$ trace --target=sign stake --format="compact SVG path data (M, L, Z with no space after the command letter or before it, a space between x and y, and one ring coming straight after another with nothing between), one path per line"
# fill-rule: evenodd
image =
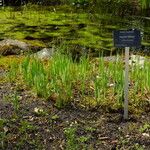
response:
M125 48L125 64L124 81L124 96L123 94L124 98L124 115L123 113L124 120L128 120L128 104L129 98L128 100L129 96L129 51L130 47L140 47L141 45L141 34L140 30L136 29L131 29L129 30L117 30L113 32L114 42L114 46L118 48Z
M128 102L129 88L129 47L125 47L125 77L124 92L124 119L127 120L128 118Z

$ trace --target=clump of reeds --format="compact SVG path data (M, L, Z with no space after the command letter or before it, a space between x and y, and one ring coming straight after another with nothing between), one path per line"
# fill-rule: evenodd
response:
M27 84L29 86L36 91L37 95L50 99L54 100L57 107L62 107L70 103L78 103L76 105L93 107L101 105L108 105L112 107L122 107L123 101L124 75L124 64L120 56L117 56L115 62L109 61L111 62L105 61L103 57L99 57L95 62L86 57L81 57L80 63L74 63L70 57L58 53L46 63L40 60L33 58L28 57L24 59L20 65L20 67L16 67L16 63L12 65L10 73L10 79L15 78L17 70L16 68L20 68L20 73ZM132 66L130 69L130 83L129 95L130 103L135 105L139 105L142 100L145 100L146 96L150 93L150 61L145 61L144 67L142 68L138 65Z

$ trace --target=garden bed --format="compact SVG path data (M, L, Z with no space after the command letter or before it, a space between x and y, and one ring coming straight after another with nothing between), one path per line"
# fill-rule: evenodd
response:
M149 91L143 93L138 91L135 103L130 102L129 113L129 121L124 121L122 117L123 113L123 108L115 99L116 97L112 94L110 98L107 97L106 101L103 100L99 103L95 103L96 99L101 98L94 94L95 87L92 85L91 90L86 79L86 89L83 93L81 86L81 82L84 78L74 84L72 91L74 91L73 95L67 99L68 95L60 95L62 101L68 100L68 103L57 103L59 101L58 96L62 92L50 88L54 93L47 97L47 94L38 93L34 84L29 85L23 76L23 72L17 71L19 70L14 71L14 66L16 66L16 61L14 57L11 63L11 70L8 63L4 70L4 63L6 58L0 58L1 60L0 75L1 73L0 88L0 145L1 149L55 149L66 149L70 150L79 149L99 150L110 149L142 149L146 150L150 149L150 114L148 98ZM99 66L99 61L93 60L88 63L95 67ZM20 63L22 67L25 67L25 62L27 58L23 59L17 59ZM62 62L67 62L67 58L60 56ZM97 72L93 71L91 77L98 76ZM32 69L34 60L30 60L32 65L29 65ZM48 62L46 60L43 67L47 66ZM75 64L73 65L79 65L80 69L82 70L81 64ZM56 79L62 79L55 74ZM65 86L64 82L58 86ZM49 64L50 65L54 64L53 63L52 59ZM40 69L36 70L41 74ZM87 59L83 59L85 64ZM28 75L30 75L30 70L28 70ZM108 62L104 65L109 66ZM39 65L38 61L36 60L37 65ZM61 72L63 76L65 72ZM64 70L57 70L58 72ZM142 104L138 102L143 101ZM87 101L85 100L90 100L91 102ZM102 58L100 62L102 63Z

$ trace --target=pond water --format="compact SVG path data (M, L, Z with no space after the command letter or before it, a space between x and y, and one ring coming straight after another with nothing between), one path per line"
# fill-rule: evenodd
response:
M58 44L63 42L66 44L89 48L95 51L103 50L108 51L112 50L113 45L113 41L112 32L118 29L128 29L135 28L139 29L143 32L143 36L142 45L146 46L146 48L150 46L150 18L135 17L121 18L107 14L93 14L81 12L79 13L72 12L52 9L50 10L41 10L24 9L19 11L15 11L9 8L5 8L0 10L0 16L1 14L0 23L0 34L1 40L5 38L11 38L20 39L28 42L36 46L44 46L42 47L48 46L53 43Z

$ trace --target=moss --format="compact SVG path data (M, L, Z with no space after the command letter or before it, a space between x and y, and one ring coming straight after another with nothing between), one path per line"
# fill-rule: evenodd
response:
M11 55L13 56L6 56L8 57L1 56L0 59L0 68L4 69L8 69L11 65L13 61L14 63L14 61L18 63L22 62L22 61L24 57L22 56L18 56L18 57Z
M1 22L0 27L1 29L0 34L2 38L12 38L22 40L26 40L31 41L32 45L45 46L52 42L52 40L61 39L71 40L67 43L81 44L82 46L91 47L96 49L98 48L103 49L110 49L112 45L112 31L118 29L126 29L127 25L130 25L131 23L129 20L116 17L117 16L113 17L108 14L90 14L81 12L75 13L72 9L67 6L61 6L56 8L56 12L51 8L46 7L41 9L42 8L37 7L37 9L33 9L26 7L21 10L23 11L13 11L9 7L9 9L5 8L5 10L0 10L1 15L0 22ZM149 46L149 41L145 40L149 38L149 27L144 27L147 36L143 43L144 45ZM65 11L64 8L68 8Z
M44 47L42 48L46 47L46 45L43 41L37 40L28 40L24 39L23 41L31 45L31 47L42 47L40 48Z
M1 46L0 49L0 55L4 56L8 55L12 55L19 54L21 53L21 49L17 46L11 45L3 45L5 46Z
M143 45L146 46L150 46L150 43L146 42L142 42Z

